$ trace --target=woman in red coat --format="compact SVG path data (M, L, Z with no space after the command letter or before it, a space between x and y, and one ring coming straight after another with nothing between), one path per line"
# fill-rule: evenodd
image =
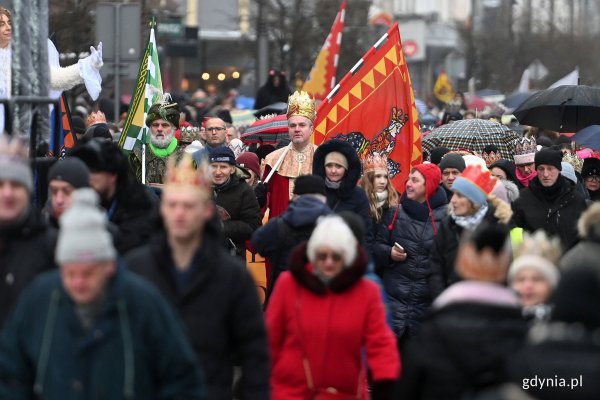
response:
M349 398L367 399L366 363L370 372L373 383L372 399L384 399L389 396L394 381L399 377L400 363L394 335L386 323L383 305L377 285L363 278L367 265L367 254L359 245L351 230L340 217L335 215L321 218L307 243L299 245L292 253L288 272L282 273L275 287L266 315L272 361L271 387L273 399L281 400L294 399L313 399L315 391L327 391L347 394Z

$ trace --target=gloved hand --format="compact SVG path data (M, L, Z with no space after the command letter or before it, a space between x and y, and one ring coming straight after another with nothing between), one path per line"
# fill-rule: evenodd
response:
M267 199L267 196L268 188L267 184L260 182L262 183L258 183L254 189L254 192L258 202L260 208L263 208L266 203Z
M91 65L95 68L99 70L103 65L102 46L102 42L99 42L97 49L92 46L90 46L90 59Z

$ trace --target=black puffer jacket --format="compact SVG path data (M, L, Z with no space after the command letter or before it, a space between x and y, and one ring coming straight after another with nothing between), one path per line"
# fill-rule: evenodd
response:
M453 301L435 310L424 322L417 336L409 341L402 360L404 373L400 383L401 393L396 398L419 400L457 400L466 398L467 393L473 395L483 390L509 381L507 361L515 351L521 347L527 331L527 322L522 318L520 309L514 305L500 303L497 297L490 295L490 299L485 302L471 298L463 298L455 293ZM488 283L475 291L498 294L499 291L510 292L505 288L498 287L491 289ZM504 298L513 295L515 305L517 301L514 294L507 293L500 296ZM469 292L468 288L460 291Z
M245 242L250 239L252 234L261 224L260 212L257 200L253 190L243 179L236 175L232 175L229 181L221 186L214 187L214 200L217 205L226 211L226 213L221 212L221 217L223 221L223 234L225 238L232 240L237 249L238 255L245 257Z
M349 143L339 140L329 140L319 146L315 152L313 162L313 173L326 179L325 168L325 158L328 153L335 151L343 154L348 162L348 169L342 180L339 188L335 189L327 187L326 192L328 205L335 214L344 211L351 211L361 216L365 225L365 246L369 253L372 253L374 240L372 233L372 222L369 209L369 202L365 192L361 187L357 186L358 181L361 176L361 163L355 150Z
M205 372L209 387L207 399L232 399L233 364L237 361L241 367L241 379L238 386L245 399L269 399L269 363L266 334L261 307L259 303L255 283L243 264L237 258L230 256L222 246L215 221L208 223L204 234L202 248L195 253L186 289L180 289L177 284L171 252L164 233L156 234L150 243L129 253L126 258L128 267L153 283L178 312L186 326L189 339Z
M532 232L542 228L547 234L559 237L565 250L573 247L579 240L576 228L577 222L582 212L586 209L587 205L582 195L560 175L552 188L544 188L537 177L530 182L529 187L521 190L519 198L512 203L514 224L528 231Z
M463 232L464 228L457 224L452 216L448 215L442 222L438 228L438 233L434 239L429 260L432 273L428 282L431 294L434 300L442 291L452 284L460 280L454 269L454 265L461 236ZM488 205L488 210L483 218L482 222L486 222L494 224L499 223L498 219L494 215L495 209L492 205Z
M56 242L56 231L48 227L40 213L35 208L29 208L23 221L12 227L0 228L0 327L2 327L6 319L24 288L41 272L54 268L54 249Z
M375 249L376 266L381 275L385 290L388 295L388 302L394 331L398 338L409 337L414 334L430 305L432 300L427 282L431 274L429 263L429 257L434 237L434 230L426 203L418 203L403 196L396 216L396 207L390 208L384 222L377 235ZM443 219L447 214L446 198L442 188L438 187L437 191L429 200L436 226L439 227ZM405 250L407 254L406 260L402 262L395 262L390 259L391 248L395 242L399 243ZM393 229L389 230L391 224Z

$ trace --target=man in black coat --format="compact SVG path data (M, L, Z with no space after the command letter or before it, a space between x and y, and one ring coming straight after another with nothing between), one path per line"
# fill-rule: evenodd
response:
M81 159L88 167L90 171L90 185L97 192L101 199L101 204L106 211L109 220L117 229L115 239L115 246L121 255L134 248L145 244L150 237L153 229L150 216L155 212L158 200L157 196L149 189L134 179L126 157L116 143L100 139L93 139L78 144L69 155Z
M252 234L261 224L260 210L253 189L241 178L236 173L236 164L234 152L226 146L209 149L210 172L213 185L214 198L223 226L223 234L229 245L234 246L235 252L238 256L245 260L246 255L245 242L250 239Z
M581 214L587 207L585 200L581 194L560 175L562 155L560 151L549 148L545 148L535 154L535 167L538 175L530 181L529 187L521 190L519 198L512 203L514 223L530 232L542 229L549 235L558 236L561 240L564 248L568 249L575 245L579 239L577 234L576 225Z
M179 167L168 170L160 208L164 230L157 234L148 245L135 250L127 255L127 262L131 269L154 283L168 300L178 311L186 326L188 335L206 375L209 386L207 399L232 399L233 365L241 365L241 375L238 388L244 399L269 399L269 362L265 327L255 284L240 260L228 254L222 245L218 227L214 220L215 206L210 198L211 184L207 175L195 171L191 159L185 157Z
M30 198L33 187L33 176L25 155L26 149L14 142L9 145L5 138L0 140L0 329L4 324L7 316L13 307L24 288L41 272L53 268L54 264L54 246L56 239L56 233L48 227L38 210L34 208L30 202Z

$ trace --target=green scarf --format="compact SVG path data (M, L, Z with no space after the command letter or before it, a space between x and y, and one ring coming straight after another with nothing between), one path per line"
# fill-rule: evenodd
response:
M165 158L171 155L176 149L178 143L176 138L173 138L169 145L165 148L159 148L154 145L151 142L149 145L153 153L157 156L161 158Z

